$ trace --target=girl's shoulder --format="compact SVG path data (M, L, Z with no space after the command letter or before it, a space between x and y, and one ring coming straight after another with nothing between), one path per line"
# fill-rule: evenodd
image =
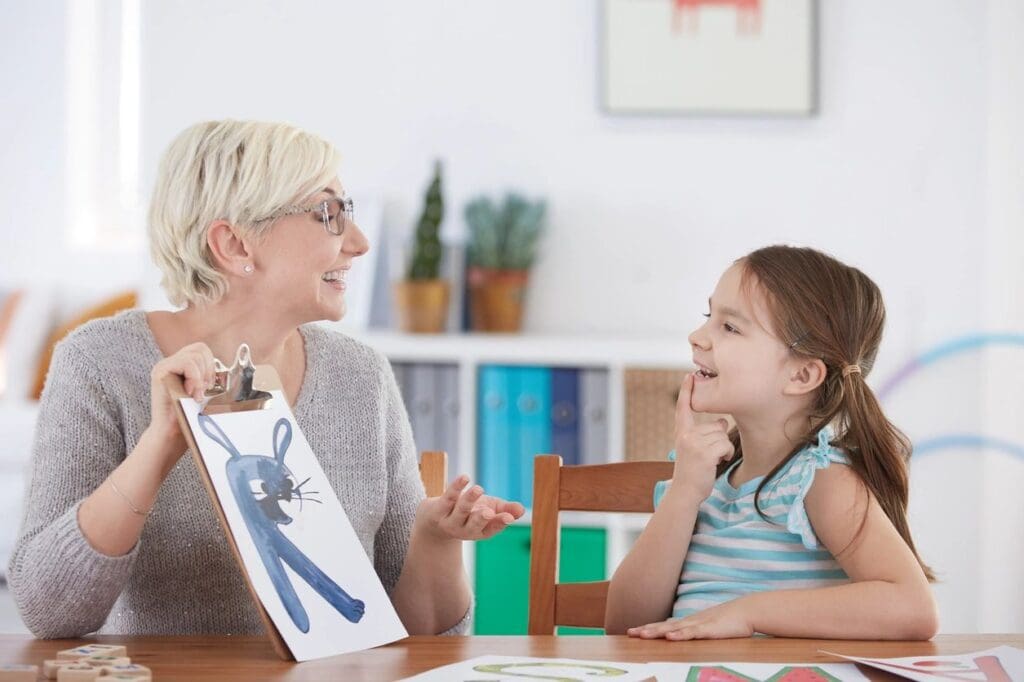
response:
M816 442L807 446L797 453L777 475L770 486L766 486L766 492L770 491L769 495L785 501L785 511L778 520L784 523L788 531L799 536L807 549L818 549L821 545L813 529L805 508L805 500L813 484L817 472L830 467L834 464L850 466L850 459L846 452L832 444L833 434L830 428L825 427L817 435Z
M832 443L834 436L832 429L826 426L818 432L815 443L807 445L795 455L791 459L776 476L776 480L781 480L789 478L804 478L809 474L813 479L813 472L820 469L824 469L835 463L848 465L852 462L846 452Z

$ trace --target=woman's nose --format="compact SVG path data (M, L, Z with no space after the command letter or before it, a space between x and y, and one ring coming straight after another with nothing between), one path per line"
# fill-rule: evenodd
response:
M353 220L347 226L343 236L343 242L342 251L356 257L364 255L369 251L370 245L366 236Z

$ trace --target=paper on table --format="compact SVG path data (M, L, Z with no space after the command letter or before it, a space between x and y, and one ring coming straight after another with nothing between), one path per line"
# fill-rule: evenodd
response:
M854 664L780 663L744 663L740 662L704 663L681 663L653 662L649 664L659 682L798 682L865 682L869 679L858 671Z
M952 680L960 682L1010 682L1024 679L1024 650L1008 646L1001 646L991 649L957 655L937 656L919 656L896 658L870 658L850 656L822 650L821 652L880 669L917 682L937 682L941 680Z
M471 680L475 682L534 679L555 680L562 682L587 681L611 677L616 682L646 682L655 680L652 670L646 664L558 658L538 658L510 656L481 656L434 669L406 679L400 682L451 682L455 680Z

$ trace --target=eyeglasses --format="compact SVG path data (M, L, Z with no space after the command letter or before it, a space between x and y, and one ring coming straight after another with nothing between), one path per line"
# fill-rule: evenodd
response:
M354 207L352 199L347 197L326 199L312 206L292 206L284 207L266 217L256 221L257 223L280 218L286 216L307 213L314 213L321 221L325 230L332 235L339 236L343 234L347 223L354 220Z

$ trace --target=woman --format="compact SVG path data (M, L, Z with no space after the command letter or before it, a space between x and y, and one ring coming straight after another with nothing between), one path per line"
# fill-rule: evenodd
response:
M173 373L182 376L186 390L198 400L213 382L214 357L230 363L240 343L247 342L257 362L274 365L282 380L284 394L410 634L463 633L468 628L471 594L461 562L461 541L490 537L524 513L521 505L486 496L463 475L441 497L424 499L410 427L389 363L377 352L345 336L307 323L344 317L345 274L370 246L353 220L352 205L337 177L338 156L332 146L315 136L283 124L223 121L196 124L173 141L162 162L150 210L151 249L171 302L185 307L176 312L131 311L82 326L57 347L41 403L25 517L7 577L25 624L40 638L76 637L95 631L122 634L259 633L263 626L185 444L162 380Z

